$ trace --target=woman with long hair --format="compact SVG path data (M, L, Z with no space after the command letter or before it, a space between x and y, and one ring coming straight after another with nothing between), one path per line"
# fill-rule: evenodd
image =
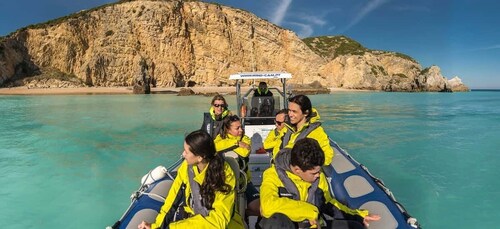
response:
M280 143L275 146L273 150L273 159L282 148L293 148L295 142L306 137L315 139L320 145L325 155L325 165L331 164L334 154L333 149L330 145L330 142L327 134L321 126L321 122L319 122L320 117L318 111L312 107L312 104L309 98L305 95L297 95L290 98L288 105L288 115L290 122L290 129L285 134Z
M234 208L235 196L235 185L236 180L233 172L221 155L216 154L215 145L210 135L206 131L199 130L191 133L185 137L183 156L185 160L181 164L164 204L161 208L159 213L154 223L150 224L143 221L138 227L139 229L160 228L187 228L196 225L196 228L243 228L240 216L236 213ZM173 222L169 213L178 209L171 209L179 194L184 196L186 205L181 207L185 212L186 218Z

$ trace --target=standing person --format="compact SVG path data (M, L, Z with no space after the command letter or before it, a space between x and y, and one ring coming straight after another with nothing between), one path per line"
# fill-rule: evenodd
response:
M262 194L261 203L262 216L261 227L265 229L292 228L301 228L313 226L340 229L357 229L364 228L363 224L368 227L369 221L381 219L379 215L370 215L367 210L351 209L339 202L331 196L326 178L321 169L325 159L324 154L316 139L304 138L297 141L291 150L287 149L283 150L275 159L275 163L263 173L263 181L260 189ZM322 217L323 213L333 217L333 221L324 221ZM323 225L319 224L323 220Z
M318 141L325 155L325 165L331 164L334 154L333 149L330 145L329 139L325 131L321 126L321 122L319 122L320 116L316 109L313 108L310 100L306 95L297 95L289 99L288 110L288 115L293 128L287 132L281 140L281 143L276 146L273 150L273 156L274 158L281 148L289 148L291 149L296 141L306 137L312 138Z
M222 95L215 95L211 102L211 106L208 113L204 113L204 119L201 128L203 130L210 134L213 139L221 132L222 128L222 123L224 118L231 114L231 113L228 109L227 103L225 99Z
M263 147L266 151L268 150L272 150L275 146L280 144L281 143L281 139L286 132L288 128L286 126L287 124L285 123L286 119L286 116L288 112L287 109L282 109L277 112L274 122L275 122L275 129L269 132L268 136L266 138L263 143Z
M247 200L247 204L246 215L260 216L260 194L251 181L251 175L249 170L247 164L249 160L249 156L251 149L251 141L249 137L245 135L242 126L241 122L238 116L234 115L227 117L224 121L222 133L218 135L214 141L216 146L217 153L224 153L229 151L233 151L240 156L244 163L244 170L247 175L247 186L245 191L245 195Z
M260 82L258 88L254 90L254 97L263 96L273 96L273 93L270 91L269 90L266 82Z
M186 136L184 143L184 150L182 154L185 159L179 167L178 172L170 189L164 204L161 208L155 222L151 224L144 221L138 226L139 229L174 228L187 228L196 225L196 228L243 228L241 218L237 212L234 212L235 192L235 185L236 180L233 172L230 167L221 156L216 154L215 145L211 137L205 131L197 130ZM177 210L173 208L174 203L180 197L184 197L188 205L181 207L188 216L178 221L172 222L170 215Z

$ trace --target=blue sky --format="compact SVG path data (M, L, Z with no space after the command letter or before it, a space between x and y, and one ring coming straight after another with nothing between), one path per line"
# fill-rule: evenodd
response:
M354 39L366 47L372 49L395 51L406 54L414 58L424 67L438 65L447 79L458 75L463 82L472 88L500 88L500 1L496 0L211 0L221 4L243 9L282 27L292 30L300 37L331 35L345 35ZM0 2L0 36L6 35L22 27L32 24L38 23L104 4L117 1L105 0L7 0Z

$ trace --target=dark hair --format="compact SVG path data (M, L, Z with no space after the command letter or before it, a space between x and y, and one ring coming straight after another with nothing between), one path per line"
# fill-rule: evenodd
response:
M223 101L225 106L223 107L227 108L227 103L225 99L222 95L217 94L217 95L214 96L211 102L211 105L214 105L214 102L217 100L221 100Z
M259 87L262 86L266 86L267 88L267 83L262 81L259 83Z
M200 193L203 201L203 205L208 209L212 209L212 205L215 199L215 192L219 191L226 194L231 191L231 186L225 183L226 176L224 168L224 160L221 155L216 154L216 150L214 142L211 136L206 132L202 130L199 130L192 132L185 137L185 141L191 151L194 155L202 157L208 164L206 175L203 183L200 188Z
M299 105L302 112L302 113L306 115L306 120L309 121L311 117L315 117L316 115L316 113L312 113L312 104L309 98L305 95L296 95L296 96L289 98L289 102L291 102L295 103Z
M240 121L240 118L236 115L230 115L226 117L225 117L223 121L223 124L221 134L221 138L225 139L226 138L228 137L228 133L232 123L238 121Z
M283 109L279 110L276 114L276 115L283 114L287 115L288 111L287 109Z
M324 152L319 144L315 139L309 138L304 138L297 141L291 151L290 165L297 166L303 171L314 169L314 167L323 165L325 160Z

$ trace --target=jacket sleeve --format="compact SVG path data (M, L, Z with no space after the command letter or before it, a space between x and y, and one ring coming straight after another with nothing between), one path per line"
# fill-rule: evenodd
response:
M246 158L249 156L250 152L251 149L243 148L244 147L239 147L234 150L239 156ZM251 147L251 141L249 137L248 136L244 136L241 141L242 142L246 144Z
M320 126L313 131L307 136L316 140L317 140L325 154L325 165L330 165L333 159L334 153L333 154L333 149L330 144L329 139L326 133L322 127Z
M267 218L271 217L274 213L281 213L289 217L292 221L296 222L300 222L309 219L317 219L319 211L317 207L311 204L304 201L299 201L284 197L279 197L278 190L279 187L284 187L282 183L279 179L274 167L273 165L272 167L266 170L263 175L263 180L262 184L260 188L261 196L260 200L261 204L261 213L263 217Z
M238 144L238 138L233 137L229 137L224 139L219 135L215 138L214 142L216 147L216 151L219 152L235 146ZM248 157L250 152L250 150L245 148L239 147L233 150L233 151L242 157ZM251 145L250 137L244 136L242 140L241 141L249 145Z
M215 199L212 205L213 210L212 208L209 212L209 214L206 218L199 214L183 220L171 223L169 226L170 229L181 228L226 228L229 223L231 219L236 194L234 190L235 180L234 174L227 164L225 165L226 179L226 183L231 186L231 191L226 194L220 192L216 192Z
M352 209L345 205L341 203L336 199L331 196L328 184L327 183L325 175L321 172L320 179L319 188L323 190L324 195L325 199L326 202L331 204L341 211L347 219L357 220L359 217L363 218L369 214L368 210L354 209Z
M151 228L160 228L163 222L166 215L169 211L176 197L183 182L182 177L182 171L186 171L187 169L187 162L185 161L184 160L178 170L178 174L174 180L174 181L170 189L166 199L165 202L161 208L159 213L156 218L155 222L151 225Z
M269 150L270 150L274 149L276 145L280 145L281 143L281 138L284 134L286 132L287 128L283 128L279 131L276 129L272 130L274 131L269 132L269 135L268 135L263 143L263 145L264 149Z

